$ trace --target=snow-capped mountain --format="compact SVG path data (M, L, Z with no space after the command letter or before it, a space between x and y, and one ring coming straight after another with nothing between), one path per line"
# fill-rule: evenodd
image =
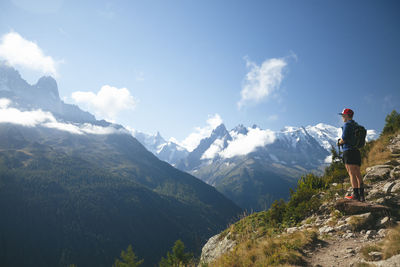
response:
M279 131L264 130L255 125L251 127L246 127L241 124L228 131L223 123L213 130L209 136L201 140L199 144L194 150L190 152L182 146L172 141L167 141L158 133L153 135L135 131L132 134L150 151L161 159L166 161L182 170L191 172L203 166L211 164L212 162L230 159L241 156L252 155L256 157L263 157L263 160L274 162L286 165L297 165L309 170L315 169L329 161L330 149L335 146L342 133L342 128L322 123L313 126L299 127L288 126ZM368 130L367 135L367 141L375 139L379 136L375 130Z
M132 135L150 151L160 159L166 161L172 165L175 166L177 162L187 157L189 153L185 148L171 141L167 141L163 138L159 132L154 135L149 134L134 130L131 130Z
M135 135L146 147L161 159L166 161L180 169L190 173L215 187L238 205L245 209L260 210L266 208L276 199L288 197L290 187L294 186L300 176L308 172L321 172L322 168L330 161L330 150L332 146L336 147L337 139L341 136L342 128L320 123L314 126L300 127L288 126L279 131L264 130L257 126L247 127L241 124L228 131L224 124L220 124L206 137L201 140L196 148L190 152L173 142L167 142L158 135ZM375 130L369 130L367 140L371 140L377 137Z
M332 145L335 146L337 142L337 140L341 137L342 133L342 131L341 127L335 127L327 124L321 123L318 124L314 126L307 126L306 129L309 134L315 139L317 140L319 144L327 150L330 151ZM378 137L378 133L374 130L370 129L372 130L367 130L367 133L366 140L369 141L376 139Z

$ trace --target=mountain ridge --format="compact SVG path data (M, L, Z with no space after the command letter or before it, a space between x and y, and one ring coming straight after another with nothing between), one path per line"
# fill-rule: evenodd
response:
M138 256L146 258L145 266L155 265L177 239L183 240L188 248L198 254L202 245L209 236L221 229L240 213L241 209L211 186L159 159L149 151L121 125L95 120L95 116L81 110L77 106L66 104L58 98L57 84L53 78L43 77L34 85L27 84L15 70L0 65L0 213L4 215L0 221L0 266L51 266L75 264L79 266L110 266L121 251L131 244L135 246Z

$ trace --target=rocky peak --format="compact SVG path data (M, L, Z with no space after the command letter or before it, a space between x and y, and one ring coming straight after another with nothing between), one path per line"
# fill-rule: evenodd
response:
M39 92L39 93L45 97L49 97L54 100L59 100L59 93L57 83L55 79L53 77L49 76L42 76L34 86Z
M215 136L218 137L222 137L228 134L229 134L224 124L223 123L221 124L215 128L212 132L211 137Z
M242 124L239 124L239 125L232 129L232 131L236 132L240 134L246 135L248 132L247 128Z

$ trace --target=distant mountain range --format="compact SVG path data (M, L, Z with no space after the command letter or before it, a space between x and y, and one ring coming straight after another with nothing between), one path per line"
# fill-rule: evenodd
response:
M215 128L209 136L201 140L198 146L190 152L181 146L170 141L166 142L159 133L155 136L138 133L133 133L145 146L157 156L182 170L190 173L215 187L241 207L250 210L260 210L268 208L273 201L280 198L287 198L289 194L289 188L294 186L298 178L307 172L321 172L324 166L330 162L330 150L332 146L336 148L336 143L342 132L341 128L321 123L314 126L300 127L286 127L280 131L263 130L256 125L249 127L239 125L228 131L223 123ZM379 135L373 130L368 130L367 140L375 139Z
M240 208L220 193L215 188L159 159L150 152L122 126L103 121L96 120L94 116L60 100L56 81L50 77L43 77L34 86L25 82L16 70L4 64L0 65L0 266L68 266L73 263L79 266L111 266L122 250L131 244L139 258L145 258L144 266L154 266L166 253L177 239L182 239L189 250L199 253L202 246L209 237L221 230L241 212ZM153 139L156 145L163 140L158 137ZM171 149L179 149L172 144ZM168 159L175 159L170 154Z

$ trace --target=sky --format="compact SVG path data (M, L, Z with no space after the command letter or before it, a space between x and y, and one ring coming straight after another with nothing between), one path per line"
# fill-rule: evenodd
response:
M159 131L165 139L172 139L190 146L191 135L200 136L222 122L230 129L239 124L247 126L257 125L263 129L279 130L286 126L306 126L322 122L339 127L342 123L337 113L348 107L355 111L355 120L369 129L382 130L386 115L394 109L400 112L400 15L400 1L257 1L159 0L138 1L118 0L109 1L15 0L1 0L0 5L0 59L14 66L29 83L34 84L42 75L52 75L57 81L61 98L95 114L98 119L106 119L139 131L153 134Z

